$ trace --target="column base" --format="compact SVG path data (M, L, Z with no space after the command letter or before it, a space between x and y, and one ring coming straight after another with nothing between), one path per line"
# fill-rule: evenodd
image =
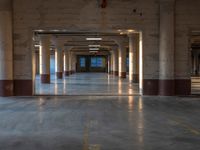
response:
M14 80L14 95L17 96L32 96L33 94L33 84L32 80Z
M144 79L143 82L143 95L158 95L158 86L159 80L157 79Z
M120 74L120 78L126 78L126 72L121 72Z
M174 96L175 94L175 81L173 80L168 79L170 80L159 80L159 95L164 96Z
M13 96L13 80L0 80L0 96L6 97L9 96Z
M65 76L69 76L70 74L70 72L69 71L65 71Z
M41 77L41 83L44 83L49 84L50 82L50 74L42 74L40 75Z
M119 76L119 72L118 71L114 71L114 73L112 73L116 76Z
M56 72L56 75L57 79L62 79L63 77L63 73L61 72Z
M135 83L139 83L139 74L133 74L132 79L133 79L132 82Z
M191 93L191 80L189 79L176 79L175 82L175 94L178 95L190 95Z
M183 95L190 95L191 93L191 80L189 79L182 79L168 80L150 79L144 79L143 82L143 95L157 95L166 96Z

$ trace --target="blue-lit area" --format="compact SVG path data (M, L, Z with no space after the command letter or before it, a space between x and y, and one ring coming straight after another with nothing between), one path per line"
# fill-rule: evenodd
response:
M79 59L80 63L80 67L85 67L86 65L86 61L85 57L82 57Z
M103 67L103 58L101 57L91 57L91 67Z
M127 56L126 61L126 66L129 67L129 58Z

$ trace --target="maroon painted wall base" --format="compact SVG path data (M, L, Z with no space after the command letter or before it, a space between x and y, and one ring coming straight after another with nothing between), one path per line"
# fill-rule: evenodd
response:
M175 94L178 95L190 95L191 93L191 80L189 79L176 79L175 82Z
M6 97L7 96L13 96L13 80L0 80L0 96Z
M143 82L143 95L157 95L166 96L183 95L190 95L191 93L191 80L189 79L183 79L167 80L149 79L144 79Z
M139 74L133 74L133 83L139 83Z
M158 95L158 84L159 80L157 79L144 79L143 82L143 95Z
M164 96L171 96L175 95L175 81L173 80L159 80L159 95Z
M121 72L120 74L120 78L126 78L126 72Z
M17 96L31 96L33 95L32 91L33 93L33 84L32 80L14 80L14 95Z
M56 75L57 79L62 79L63 77L63 73L61 72L56 72Z
M119 76L119 72L118 71L114 71L114 75L117 76Z
M69 71L65 71L65 76L69 76L70 74L70 72Z
M50 74L42 74L40 75L41 77L41 83L44 83L49 84L50 82Z

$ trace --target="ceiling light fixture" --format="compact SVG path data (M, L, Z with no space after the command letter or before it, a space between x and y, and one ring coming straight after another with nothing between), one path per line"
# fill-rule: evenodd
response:
M100 49L98 48L91 48L88 50L93 51L98 51Z
M130 29L126 31L130 32L128 33L131 33L135 31L135 30Z
M87 45L90 47L100 47L100 45Z
M88 51L91 53L97 53L99 51Z
M36 47L40 47L40 45L33 45Z
M101 41L103 39L101 38L86 38L86 40L91 41Z

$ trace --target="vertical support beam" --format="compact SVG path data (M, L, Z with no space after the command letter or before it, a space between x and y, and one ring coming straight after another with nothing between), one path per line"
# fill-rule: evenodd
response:
M107 72L108 74L112 74L112 67L111 69L112 63L111 65L112 58L112 54L110 54L109 56L108 54L107 61Z
M114 75L114 71L113 64L114 60L113 62L113 53L115 52L111 51L110 54L110 74Z
M73 52L69 51L69 71L70 75L73 74L72 69L72 53Z
M159 69L159 95L170 96L175 95L175 89L174 70L174 24L174 14L175 0L160 0L160 44Z
M76 71L76 56L73 52L71 55L72 57L71 61L72 69L72 73L73 75Z
M38 51L36 52L35 53L35 61L36 65L35 63L36 67L36 74L38 75L40 71L39 66L40 66L39 55L39 51Z
M120 43L119 46L119 77L122 78L126 78L126 49L124 44L122 43Z
M50 43L51 45L50 41L50 37L48 36L47 36L44 35L40 37L40 69L41 83L50 83Z
M65 50L64 53L64 72L65 76L69 76L70 75L69 64L69 50Z
M56 48L55 51L55 63L56 67L55 65L56 75L57 79L62 79L63 77L63 53L61 48Z
M116 77L117 76L119 75L118 66L119 68L118 59L119 61L118 54L118 50L116 47L113 51L113 73Z
M0 3L0 96L12 96L13 94L13 54L12 27L12 1L10 0L1 0Z
M134 83L139 83L139 75L138 71L139 73L138 63L139 65L138 60L138 52L136 52L140 49L138 49L139 47L139 43L136 43L140 41L136 39L139 38L137 35L132 33L132 34L127 35L129 36L129 80Z

